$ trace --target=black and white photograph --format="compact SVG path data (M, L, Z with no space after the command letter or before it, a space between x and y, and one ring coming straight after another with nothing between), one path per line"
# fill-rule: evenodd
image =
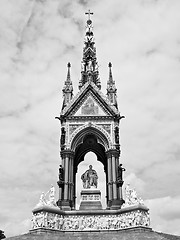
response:
M93 239L116 240L140 240L144 239L155 240L180 239L180 0L4 0L0 0L0 133L1 137L0 160L0 239L23 240Z

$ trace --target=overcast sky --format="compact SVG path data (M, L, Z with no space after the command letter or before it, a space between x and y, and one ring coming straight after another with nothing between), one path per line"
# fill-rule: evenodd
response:
M60 123L54 118L59 115L62 103L62 89L67 73L67 62L71 62L71 77L76 94L78 90L78 82L80 78L80 68L87 15L83 14L89 9L94 12L93 21L102 88L102 92L106 94L106 85L108 78L108 61L113 63L113 75L118 91L118 104L121 115L126 115L120 125L121 161L126 169L124 187L128 182L146 202L151 214L151 224L154 230L180 235L180 109L180 0L94 0L90 1L82 0L0 0L0 127L1 140L0 161L0 229L4 229L6 237L28 232L30 225L31 211L36 204L42 191L48 191L51 184L55 185L58 197L58 188L56 183L58 178ZM78 177L88 167L88 154L86 160L79 168ZM100 170L99 179L99 188L103 187L103 177ZM95 163L94 168L98 170L103 167Z

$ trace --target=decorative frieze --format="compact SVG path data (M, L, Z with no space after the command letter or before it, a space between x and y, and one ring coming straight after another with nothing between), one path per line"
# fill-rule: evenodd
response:
M125 213L118 214L112 215L114 214L102 215L98 214L94 215L76 215L78 214L70 215L64 215L42 211L37 213L34 213L32 217L32 230L35 229L42 228L49 229L53 229L61 231L94 231L98 230L102 231L107 230L120 230L135 227L150 227L150 220L148 211L138 210L132 210L134 211L129 211Z
M89 127L91 127L96 130L98 130L103 133L106 138L107 138L109 147L112 147L112 142L110 136L104 129L100 127L95 124L94 124L91 122L88 123L82 126L75 130L71 136L69 143L69 146L71 146L71 144L77 133L78 133L83 130L84 130Z
M104 129L104 130L110 134L111 134L111 124L96 124L99 126Z
M81 126L83 125L81 124L69 124L69 135L71 136L74 131Z
M100 195L82 195L82 201L100 201Z

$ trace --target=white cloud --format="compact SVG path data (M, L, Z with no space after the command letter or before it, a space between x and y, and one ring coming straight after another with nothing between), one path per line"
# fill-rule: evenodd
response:
M127 184L130 184L131 188L137 191L138 195L140 195L144 192L142 191L145 191L145 183L142 179L137 177L134 173L131 173L125 177L124 178L124 190ZM139 196L142 197L143 199L143 196Z
M167 233L171 233L176 235L180 234L179 230L180 218L180 208L179 206L180 196L173 197L167 196L168 197L147 200L146 202L145 202L150 209L151 222L151 226L154 230Z

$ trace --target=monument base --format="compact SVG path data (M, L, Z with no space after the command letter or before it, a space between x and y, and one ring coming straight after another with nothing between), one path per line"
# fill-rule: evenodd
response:
M117 199L109 201L107 209L116 210L120 209L121 207L125 202L123 199Z
M52 230L56 230L60 232L94 232L99 231L97 232L112 231L119 231L127 229L134 229L138 228L147 229L151 229L150 226L149 209L143 205L138 205L116 210L89 210L63 211L57 207L43 206L33 209L32 225L31 232L46 231Z
M101 194L100 190L96 189L85 189L81 191L81 201L79 210L100 210L102 209L101 198Z

